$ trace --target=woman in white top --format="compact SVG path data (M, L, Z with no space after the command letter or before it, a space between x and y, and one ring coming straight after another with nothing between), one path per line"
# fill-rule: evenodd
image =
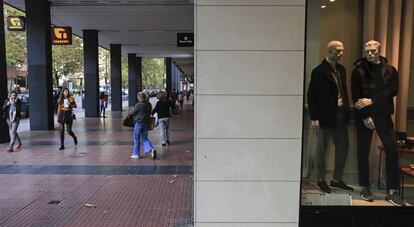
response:
M77 146L78 142L77 138L72 130L73 118L73 114L72 110L77 107L74 97L69 92L68 88L64 88L61 92L58 100L58 104L57 113L59 126L61 147L60 145L59 151L65 149L64 144L64 136L65 126L68 133L73 139L74 140L74 144Z

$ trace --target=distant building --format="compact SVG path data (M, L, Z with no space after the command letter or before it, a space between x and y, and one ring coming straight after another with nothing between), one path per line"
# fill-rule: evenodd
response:
M8 66L7 69L7 77L8 85L7 83L8 90L16 89L16 87L19 87L23 92L26 88L27 82L27 71L18 70Z

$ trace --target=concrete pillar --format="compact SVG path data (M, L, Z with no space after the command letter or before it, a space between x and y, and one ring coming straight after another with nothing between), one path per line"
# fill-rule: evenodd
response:
M166 58L165 63L166 61L166 90L168 94L172 92L172 59L170 58Z
M176 72L176 68L174 63L172 63L171 66L171 91L174 91L175 89L175 82Z
M247 0L241 1L222 0L218 1L195 1L195 38L196 73L195 94L195 153L194 168L197 172L194 176L194 226L297 226L299 222L302 136L303 92L305 28L305 1L267 1Z
M176 67L176 73L177 71L175 81L175 86L177 93L180 89L180 82L181 72L177 66Z
M142 73L142 57L137 57L137 73L136 78L137 76L137 82L136 86L137 92L141 92L143 90Z
M137 59L136 54L129 53L128 56L128 106L134 106L137 102L137 76L138 72L137 67Z
M27 45L28 67L28 84L30 100L30 126L31 130L54 130L53 114L52 71L51 42L50 2L46 0L41 0L37 1L25 0L26 11Z
M99 77L98 44L98 30L83 30L84 52L84 67L85 89L85 117L98 117L99 111Z
M111 110L114 111L122 111L122 93L121 89L122 79L121 75L122 73L122 64L121 60L122 56L121 49L121 45L119 44L110 44L111 74Z
M6 57L5 44L5 40L4 19L0 20L0 107L2 107L6 99L8 94L7 85L7 68ZM0 108L0 143L5 143L10 141L7 123L6 122L1 116L3 115L2 108ZM0 18L4 18L3 4L3 0L0 0Z

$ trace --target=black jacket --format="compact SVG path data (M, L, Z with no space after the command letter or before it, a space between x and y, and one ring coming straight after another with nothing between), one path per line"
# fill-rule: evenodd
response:
M378 66L380 75L374 75L372 64L364 58L360 59L354 63L355 68L352 73L352 98L354 103L361 98L371 98L373 102L372 106L365 107L360 110L356 110L356 115L357 119L364 119L373 115L386 116L391 116L394 112L393 97L397 95L399 82L398 81L398 72L394 67L388 64L388 60L384 57L380 57L381 62Z
M2 108L2 117L5 119L9 119L9 115L10 105L12 104L8 104L9 99L6 99ZM18 99L16 101L16 114L15 121L16 121L21 118L21 101L22 100Z
M338 89L335 81L332 74L333 70L332 66L324 59L321 64L312 70L311 79L307 93L310 116L311 120L319 120L320 127L327 127L331 128L336 126L336 120L338 109ZM349 105L347 89L346 82L346 73L345 69L342 65L337 63L336 68L339 72L341 83L341 88L343 92L343 99L344 107L346 115L346 120L349 121Z
M170 110L171 109L175 108L175 106L173 102L169 100L159 100L156 104L156 105L153 111L152 110L152 114L157 113L159 119L164 118L166 118L171 117Z

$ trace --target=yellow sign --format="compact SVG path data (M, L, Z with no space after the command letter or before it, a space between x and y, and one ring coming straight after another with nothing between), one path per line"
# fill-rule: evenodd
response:
M71 45L72 43L72 32L71 27L52 27L52 44L55 45Z
M9 31L24 31L25 29L25 18L22 16L8 16L7 19L7 27Z

